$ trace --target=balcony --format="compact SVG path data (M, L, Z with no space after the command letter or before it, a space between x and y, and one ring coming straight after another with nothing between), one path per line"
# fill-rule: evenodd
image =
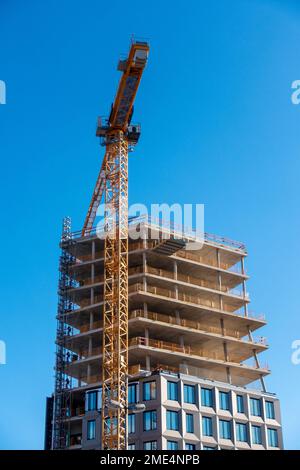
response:
M129 340L129 375L137 376L141 370L145 370L146 366L146 357L148 354L151 358L151 370L157 370L157 364L164 364L164 370L167 366L172 369L181 368L181 372L193 375L200 376L215 380L227 381L227 369L230 368L233 384L244 386L252 382L269 373L268 367L254 363L253 365L247 360L248 363L241 362L234 350L229 349L225 360L224 350L219 347L213 347L213 344L204 343L201 347L197 341L190 345L181 345L170 340L150 339L137 335ZM91 355L87 351L83 351L66 363L66 373L76 381L71 383L71 388L78 388L91 384L101 383L102 378L101 373L101 368L102 348L98 347L90 351ZM187 366L188 372L184 371ZM184 362L186 366L182 366Z
M252 341L247 337L242 338L240 329L230 330L229 331L224 327L222 332L221 327L217 327L208 325L207 322L202 323L198 321L193 321L188 319L176 317L173 315L167 315L155 312L149 311L145 312L145 311L141 309L137 309L130 312L129 316L129 320L136 318L143 318L157 322L161 322L175 326L179 326L199 331L205 333L210 333L224 337L225 336L232 337L235 339L247 342L253 343L254 347L256 345L267 347L267 339L264 337L252 338Z
M187 345L182 346L178 344L165 341L159 340L150 339L142 337L136 337L129 340L129 346L139 345L144 346L171 351L185 355L189 355L198 356L205 359L210 360L212 359L220 361L224 361L224 355L212 351L204 348ZM229 356L226 362L230 362L235 363ZM254 363L254 367L257 368L256 363ZM269 367L265 367L267 371ZM240 365L244 365L241 362ZM264 368L263 366L259 368Z
M227 357L230 358L230 362L240 363L252 357L254 348L258 354L267 348L265 338L250 339L245 324L241 329L239 322L225 321L222 327L220 323L211 324L201 317L201 321L152 311L147 312L142 309L135 309L130 311L129 316L129 337L137 337L144 334L145 328L149 328L149 334L153 340L158 340L162 339L168 342L173 341L174 337L182 336L186 345L190 345L192 351L201 344L205 344L205 353L201 354L216 359L224 360L224 342L227 346ZM67 358L72 367L76 362L87 363L85 362L102 354L102 322L96 322L92 326L94 328L89 330L89 324L85 326L86 332L73 335L67 335L65 346L69 352ZM92 341L93 348L88 349L90 338ZM94 329L97 323L98 329Z
M102 352L102 347L96 347L89 350L88 349L82 350L77 354L71 353L67 353L66 356L66 362L65 360L66 365L69 365L74 363L75 362L85 360L92 357L98 356L103 353Z
M234 274L245 275L245 271L243 272L241 265L239 262L239 257L235 256L238 261L234 262L218 262L215 255L215 250L208 256L204 256L198 252L179 250L169 259L174 259L192 261L209 268L215 268L216 270L220 269ZM75 256L75 261L71 264L71 269L74 269L82 267L92 262L99 262L104 260L104 250L95 251L94 259L91 254L92 253L78 255L78 257ZM140 240L141 241L130 242L128 248L130 253L132 254L137 251L142 251L147 250L150 254L153 247L154 248L156 243L155 240L146 240L145 242Z
M221 263L223 262L218 263L217 260L215 260L211 258L208 260L204 257L199 254L200 253L195 253L191 251L185 251L181 250L183 251L178 251L175 255L176 258L182 258L187 260L196 262L202 264L206 266L224 270L229 271L236 274L243 274L242 269L240 264L229 265L228 263Z
M103 326L103 322L101 321L96 321L95 323L94 321L92 325L88 324L90 323L81 326L80 329L80 334L88 332L92 330L101 329Z
M199 356L208 360L212 359L224 361L224 355L208 349L202 347L198 347L187 345L182 346L176 343L160 340L153 339L149 339L144 337L136 337L129 339L128 346L133 346L138 345L162 349L187 355ZM91 351L83 351L79 354L70 354L65 363L67 366L71 366L75 363L83 361L92 359L97 357L102 356L102 347L93 348ZM228 357L228 362L235 362Z
M151 266L147 265L144 271L142 266L130 268L128 274L132 275L141 273L150 274L169 279L176 281L182 282L193 285L197 287L202 287L213 290L223 293L231 295L240 297L245 299L249 299L249 294L245 293L241 290L237 289L231 289L221 285L221 286L217 285L216 283L194 277L180 273L177 273L177 279L175 276L174 272L172 272L162 269L155 268Z
M223 382L228 382L228 370L230 370L231 379L231 383L238 386L244 386L259 379L264 376L270 373L269 369L267 365L262 365L232 362L230 356L227 361L212 354L205 349L200 347L182 346L176 343L150 339L143 337L135 337L130 340L129 347L129 356L132 360L143 364L147 355L151 356L151 368L156 364L162 364L174 370L179 369L182 373L195 376Z
M178 300L186 303L193 304L209 309L212 309L220 311L220 307L219 303L212 300L207 300L200 296L178 292L178 295L172 290L147 284L145 287L142 283L137 283L129 286L129 293L133 293L141 291L147 293L152 294L169 299ZM245 316L244 310L240 309L234 310L224 305L222 311L236 315L241 316ZM264 321L264 316L260 315L256 316L253 312L249 314L249 317L262 321Z

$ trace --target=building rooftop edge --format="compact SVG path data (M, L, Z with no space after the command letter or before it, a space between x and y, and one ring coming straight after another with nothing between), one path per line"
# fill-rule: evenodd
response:
M165 234L169 234L173 238L180 240L184 239L189 242L196 242L209 244L246 255L247 251L245 244L241 242L217 235L206 232L198 232L191 228L168 221L165 221L161 219L155 219L145 216L131 217L128 222L129 228L133 229L138 225L142 225L145 227L160 231ZM82 235L82 230L65 233L63 233L61 241L87 239L99 235L103 240L104 224L100 222L94 227L85 232L85 235Z

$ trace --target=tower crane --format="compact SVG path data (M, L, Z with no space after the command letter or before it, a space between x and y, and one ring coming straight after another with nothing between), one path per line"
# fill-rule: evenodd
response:
M140 134L140 126L131 124L134 101L147 60L149 51L149 46L147 42L133 40L127 58L119 61L118 68L122 73L115 99L108 119L99 118L97 128L96 135L100 137L101 143L106 149L102 164L83 227L82 236L88 236L93 226L99 204L104 198L104 226L105 230L103 327L102 384L102 449L126 449L127 394L128 368L128 153L137 144Z

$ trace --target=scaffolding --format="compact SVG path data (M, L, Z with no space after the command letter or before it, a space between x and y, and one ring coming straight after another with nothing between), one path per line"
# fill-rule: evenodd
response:
M71 395L70 390L72 386L71 381L67 373L66 367L69 360L70 353L67 351L65 342L68 332L68 328L65 321L66 314L71 310L73 305L68 296L68 290L72 283L69 273L69 268L74 259L69 250L69 246L72 242L71 237L71 221L70 217L65 217L63 221L61 243L61 251L59 267L58 304L57 320L56 343L55 378L55 386L54 401L53 418L52 449L64 449L68 444L69 435L68 431L67 418L69 414Z

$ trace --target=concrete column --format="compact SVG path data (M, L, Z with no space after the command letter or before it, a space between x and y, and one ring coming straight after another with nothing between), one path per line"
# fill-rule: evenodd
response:
M148 318L148 306L146 302L144 302L143 305L144 314L145 318Z
M148 347L149 344L149 329L147 328L145 328L144 332L145 342Z
M224 359L227 363L229 359L228 357L228 353L227 344L225 341L223 344L224 355Z
M221 292L222 288L222 283L221 274L222 273L218 272L218 288Z
M245 270L244 261L244 257L241 257L241 271L244 276L245 274Z
M179 337L179 342L180 346L184 348L184 337L185 336L181 335Z
M90 301L91 305L94 304L94 288L91 288L90 293Z
M89 337L88 346L88 354L89 356L92 354L92 350L93 346L92 343L92 339L93 338Z
M176 323L179 324L180 324L180 315L178 310L175 310Z
M253 339L252 334L250 328L250 327L251 326L247 325L248 337L250 342L251 341L252 343Z
M182 371L182 373L187 374L188 374L188 366L186 362L187 361L183 361L181 365Z
M174 278L176 281L178 277L177 275L178 273L177 260L174 260Z
M95 240L93 240L92 243L92 260L96 259L95 258Z
M142 258L143 262L142 264L143 266L143 272L146 273L147 269L147 263L146 252L143 252ZM147 280L145 275L143 278L143 290L146 291L147 291Z
M246 288L246 281L244 280L242 284L243 294L244 298L246 298L247 291Z
M178 299L178 287L176 284L174 288L175 295L175 299Z
M143 252L143 272L146 272L147 270L147 261L146 252Z
M91 283L93 284L95 280L95 267L94 262L91 266Z
M267 392L265 384L264 377L261 376L260 379L261 384L263 392Z
M89 324L89 328L90 330L93 329L94 317L94 316L93 312L90 313Z
M255 362L257 368L260 368L260 366L256 351L257 350L253 349L253 355Z
M227 367L226 370L227 376L227 380L230 385L232 382L231 376L230 367Z
M220 269L221 265L221 262L220 251L218 247L216 250L217 265Z
M148 355L146 355L146 370L150 371L151 369L151 363L150 356Z
M146 249L147 249L147 233L144 227L143 230L143 248Z
M88 364L87 369L87 375L88 381L89 381L91 374L91 366L92 365Z
M223 310L223 298L221 294L219 296L219 309L222 310Z
M224 320L222 317L220 320L221 332L221 333L224 337L225 333Z
M253 355L255 362L257 368L260 368L260 365L256 350L254 348L253 353ZM263 391L266 392L266 388L264 379L261 375L260 380L262 388Z

